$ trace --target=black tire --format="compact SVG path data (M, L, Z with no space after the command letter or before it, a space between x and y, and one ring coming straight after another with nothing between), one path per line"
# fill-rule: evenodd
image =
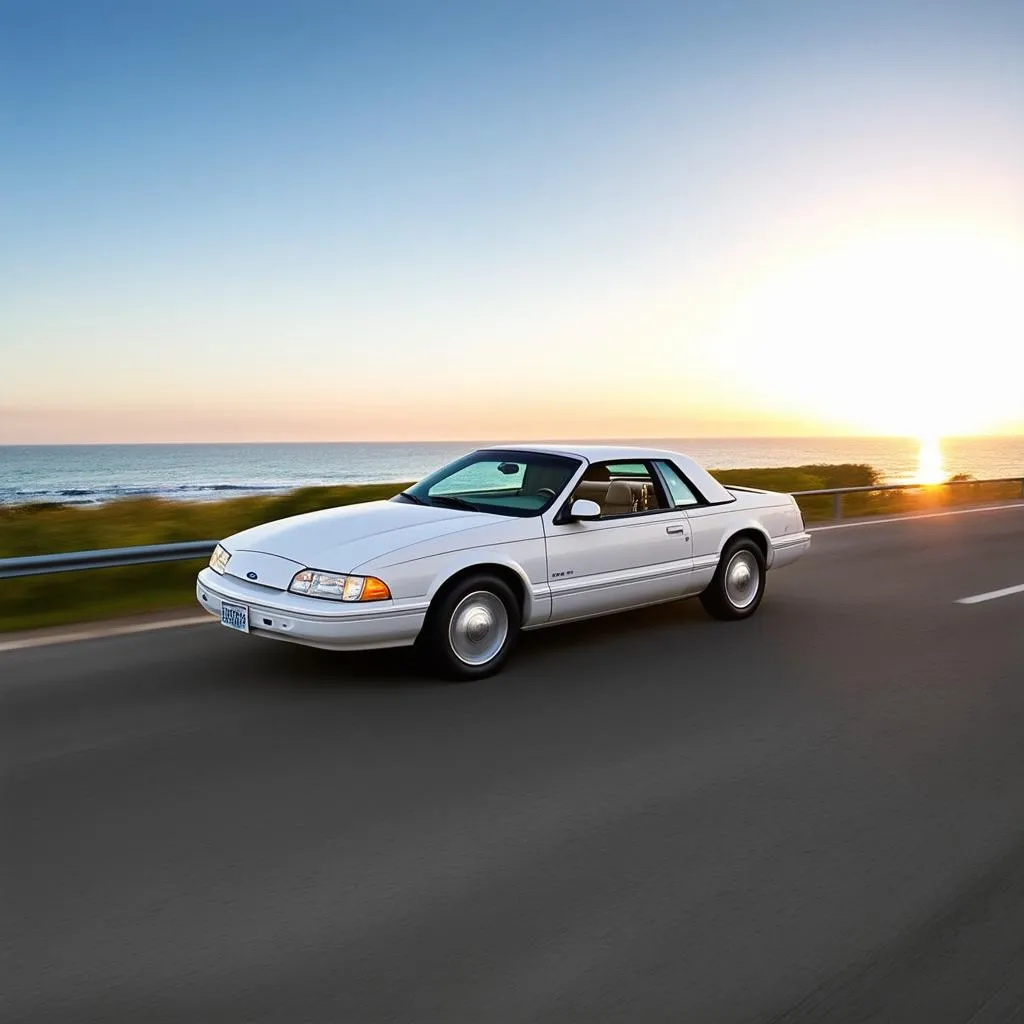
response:
M700 596L701 602L708 613L716 619L727 620L738 620L752 616L762 600L766 581L765 559L758 544L748 537L739 537L729 542L724 549L712 581ZM755 582L752 577L756 569L756 585L752 589L750 584Z
M467 682L491 676L500 670L516 645L521 623L521 612L518 600L508 585L499 577L489 573L478 573L462 578L436 595L428 613L417 644L434 674L454 682Z

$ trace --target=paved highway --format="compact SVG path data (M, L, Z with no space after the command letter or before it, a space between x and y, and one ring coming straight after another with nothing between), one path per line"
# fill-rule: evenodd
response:
M504 675L475 685L450 686L417 680L406 652L342 657L234 635L213 624L0 653L3 773L0 1017L2 1021L555 1022L1024 1021L1024 592L963 605L958 600L1024 584L1024 506L1005 510L820 531L805 561L772 575L758 616L738 625L710 621L696 601L528 635Z

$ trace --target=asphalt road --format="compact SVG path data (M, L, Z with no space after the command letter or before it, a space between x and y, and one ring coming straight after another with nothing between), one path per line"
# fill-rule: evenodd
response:
M1024 507L995 512L819 532L806 560L772 575L758 616L738 625L710 621L695 601L528 635L504 675L479 684L452 686L418 680L405 651L345 657L237 636L212 625L0 653L3 772L0 1020L13 1021L551 1022L1024 1021L1024 593L966 606L956 599L1024 583Z

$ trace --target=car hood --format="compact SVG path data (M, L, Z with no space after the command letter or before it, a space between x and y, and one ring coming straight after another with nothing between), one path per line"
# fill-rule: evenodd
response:
M234 556L249 552L278 557L299 566L345 573L366 561L411 545L502 521L506 518L493 514L383 500L340 507L300 515L272 522L243 531L225 539L223 545Z

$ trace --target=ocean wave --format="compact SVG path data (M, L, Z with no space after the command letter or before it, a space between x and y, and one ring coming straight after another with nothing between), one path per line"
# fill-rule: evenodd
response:
M111 485L91 487L17 488L0 488L0 505L39 504L57 504L74 506L97 505L124 498L141 498L145 497L182 500L198 500L220 498L227 496L254 496L286 493L304 485L299 483L283 483L239 484L218 483L212 484L146 485Z

